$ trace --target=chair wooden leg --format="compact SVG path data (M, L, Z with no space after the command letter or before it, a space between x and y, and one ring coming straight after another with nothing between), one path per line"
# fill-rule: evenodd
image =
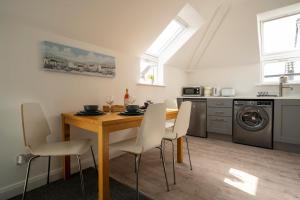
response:
M50 182L50 172L51 160L51 156L49 156L48 159L48 167L47 180L47 186Z
M34 159L39 157L40 156L35 156L30 158L28 163L26 175L24 187L22 196L22 200L25 200L27 188L28 182L30 171L31 163Z
M83 195L84 199L86 199L85 190L84 179L82 171L81 162L80 156L78 154L77 156L78 164L80 173L81 187L81 188Z

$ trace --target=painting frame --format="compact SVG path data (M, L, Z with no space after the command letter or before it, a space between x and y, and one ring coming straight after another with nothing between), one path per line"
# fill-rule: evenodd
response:
M90 51L67 45L49 41L41 41L42 62L43 60L42 66L43 70L47 71L56 72L60 72L74 74L93 76L103 77L108 78L114 78L116 75L116 61L115 57L92 51Z

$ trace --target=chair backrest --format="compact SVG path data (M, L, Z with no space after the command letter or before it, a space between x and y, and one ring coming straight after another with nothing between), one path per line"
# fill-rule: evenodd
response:
M139 145L143 147L143 152L144 152L155 147L160 146L165 130L166 112L166 105L163 103L159 103L157 104L150 104L148 107L146 112L145 112L143 120L140 127L136 142L138 146Z
M166 100L165 101L166 105L168 109L177 109L178 108L177 104L177 100L175 99L168 99Z
M181 137L185 135L186 135L189 125L190 121L190 117L192 104L190 101L185 101L181 103L175 123L173 132L174 131L177 135L177 137Z
M47 137L50 133L50 129L48 124L41 107L40 104L36 103L25 103L21 105L22 122L23 128L23 134L24 138L25 146L31 148L47 143Z

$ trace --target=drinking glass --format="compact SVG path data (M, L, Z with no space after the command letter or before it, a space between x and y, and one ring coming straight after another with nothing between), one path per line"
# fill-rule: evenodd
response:
M107 96L106 101L106 103L109 105L110 109L110 113L111 111L111 107L114 102L113 97L114 96Z
M137 99L133 96L130 96L128 102L130 105L134 104L136 100Z

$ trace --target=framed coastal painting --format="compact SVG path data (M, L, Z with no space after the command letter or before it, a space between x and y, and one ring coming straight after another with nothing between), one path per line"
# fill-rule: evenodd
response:
M42 41L42 49L43 69L49 71L61 72L78 74L96 76L112 78L115 77L116 69L115 58L112 56L101 54L102 53L93 52L69 46L48 41Z

